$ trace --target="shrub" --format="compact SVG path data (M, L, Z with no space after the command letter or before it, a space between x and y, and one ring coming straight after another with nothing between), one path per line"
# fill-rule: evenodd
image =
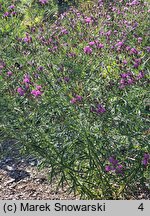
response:
M148 178L149 156L148 130L148 119L149 105L148 90L149 80L148 55L149 51L146 18L148 11L146 3L138 2L134 5L130 2L117 4L113 3L107 9L101 0L90 11L80 10L73 8L64 13L50 27L49 22L27 30L19 37L16 32L8 37L10 45L5 47L7 42L3 40L4 50L0 66L1 70L2 108L2 133L7 138L15 139L22 145L22 149L29 153L33 153L43 158L43 166L50 165L50 178L58 177L58 187L67 181L70 190L80 194L82 198L99 199L119 199L126 198L127 190L136 185L137 180L145 184ZM4 21L11 22L11 17L3 16Z

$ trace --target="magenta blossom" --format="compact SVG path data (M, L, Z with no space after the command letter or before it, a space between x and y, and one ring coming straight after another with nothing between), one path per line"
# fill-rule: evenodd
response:
M134 83L134 80L132 79L128 79L127 82L129 85Z
M97 46L97 48L101 48L99 49L104 48L104 45L101 43L99 43Z
M145 76L144 75L143 71L140 71L137 77L137 80L141 79Z
M71 104L75 104L77 101L77 99L76 98L72 98L70 101Z
M76 100L80 102L82 101L82 96L78 95L76 95Z
M115 169L116 174L121 174L123 171L123 166L120 164L118 164Z
M106 110L103 106L104 105L99 104L97 107L96 113L97 111L98 115L99 113L103 113L107 111Z
M29 84L30 82L30 76L27 74L24 76L23 83L25 83Z
M8 71L7 74L9 77L12 76L12 72L10 71Z
M69 82L70 78L69 80L69 77L65 77L62 79L66 82Z
M92 106L90 109L90 111L98 114L101 114L106 112L106 110L102 104L98 104L96 108Z
M114 159L116 158L112 156L112 157L109 158L110 165L106 165L105 167L105 171L108 172L112 171L116 173L117 174L123 174L123 165L119 164L118 160Z
M32 37L27 33L26 32L26 37L22 40L26 43L28 43L32 42Z
M75 97L70 100L70 103L74 104L78 102L81 102L83 98L81 97L83 96L77 95Z
M142 163L145 167L146 166L149 164L150 160L150 154L146 153L145 152L143 158Z
M43 69L43 66L39 66L38 69L39 71L43 71L44 67Z
M126 50L129 51L131 50L131 47L130 46L126 46Z
M109 162L113 165L117 165L118 163L118 159L117 161L114 157L110 157L109 160Z
M121 41L120 41L114 46L118 47L122 47L124 43Z
M8 17L9 16L9 12L5 12L3 15L3 17Z
M15 5L10 5L8 8L11 10L15 8Z
M41 91L36 89L37 90L32 90L31 93L34 97L38 97L42 95L42 92Z
M105 167L105 171L108 172L110 172L112 169L110 165L106 165Z
M138 43L141 43L142 41L142 37L138 37L137 41L138 39Z
M65 35L66 34L68 34L68 31L66 29L62 29L61 32L61 33Z
M25 92L24 91L20 86L19 88L18 86L17 91L20 96L24 96Z
M26 78L24 78L23 81L23 83L30 83L30 79Z
M138 52L136 49L136 48L131 48L130 53L131 54L136 54L137 56Z
M90 24L92 21L91 17L87 17L86 19L85 17L85 22L88 24Z
M36 90L41 90L42 86L41 85L37 85L36 88Z
M43 5L48 3L48 0L39 0L39 3L43 4Z
M88 47L90 46L85 46L87 47L84 47L84 53L87 54L91 54L92 52L92 48Z
M91 46L95 45L95 43L96 42L92 41L90 42L89 43L90 47Z
M127 60L123 60L123 64L126 65L127 64Z

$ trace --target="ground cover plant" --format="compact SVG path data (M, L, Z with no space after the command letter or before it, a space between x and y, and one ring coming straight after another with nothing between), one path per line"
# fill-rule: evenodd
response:
M41 0L29 1L0 1L0 73L1 101L0 111L1 115L1 141L10 139L15 140L21 145L22 151L42 158L42 166L50 165L50 179L58 178L58 187L67 182L70 190L86 199L128 199L128 191L135 191L137 183L149 186L149 163L150 159L149 134L149 113L150 109L149 88L150 77L149 70L149 54L150 50L148 29L149 23L149 2L136 0L130 1L90 1L80 2L78 7L71 7L62 13L57 13L56 1ZM49 17L47 11L55 11Z

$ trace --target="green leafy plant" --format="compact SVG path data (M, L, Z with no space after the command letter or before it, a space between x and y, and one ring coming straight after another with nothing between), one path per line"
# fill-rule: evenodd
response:
M148 94L149 78L148 37L146 23L146 18L141 20L141 10L143 11L142 16L146 17L148 10L147 4L142 2L134 4L127 1L119 4L112 3L108 9L102 0L91 6L86 3L86 11L83 3L80 9L72 7L66 12L61 14L51 26L48 19L41 23L42 17L50 8L51 2L40 4L36 1L29 1L25 7L23 2L16 4L19 13L14 16L5 14L9 5L1 4L4 10L1 14L3 21L3 26L1 30L1 35L6 36L1 39L1 54L0 65L1 77L0 81L1 91L1 128L3 140L10 139L17 140L23 151L29 154L33 154L42 159L42 166L50 165L50 179L57 178L58 187L67 182L70 190L86 199L127 199L129 187L135 188L137 181L143 185L147 184L149 180L149 162L150 158L149 139L149 99Z

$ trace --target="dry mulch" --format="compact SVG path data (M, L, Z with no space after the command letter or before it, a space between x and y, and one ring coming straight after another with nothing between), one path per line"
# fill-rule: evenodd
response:
M67 199L72 200L77 198L73 195L69 195L66 191L61 189L56 192L55 187L55 185L50 185L48 181L47 180L46 173L45 169L40 172L39 172L36 167L26 167L25 170L29 175L29 176L21 177L23 178L17 181L11 177L7 171L0 169L0 199L3 200L3 199L8 200L44 200L48 199L53 200L57 200L63 199L63 200ZM26 173L22 173L23 176ZM45 170L45 175L44 173Z

